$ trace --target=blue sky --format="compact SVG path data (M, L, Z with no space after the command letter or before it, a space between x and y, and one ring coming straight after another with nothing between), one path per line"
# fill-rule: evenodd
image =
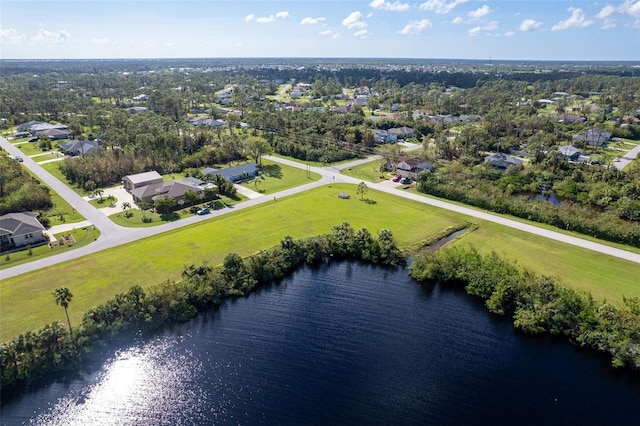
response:
M640 60L640 0L607 1L563 0L505 0L495 1L457 0L320 0L267 1L263 0L159 0L100 0L62 1L0 0L0 59L85 58L271 57L362 57L551 60Z

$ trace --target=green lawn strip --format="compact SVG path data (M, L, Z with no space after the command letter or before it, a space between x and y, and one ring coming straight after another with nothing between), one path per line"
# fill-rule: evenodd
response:
M49 188L49 192L53 206L46 214L50 221L49 225L52 226L69 223L74 223L83 221L86 219L79 213L63 198L56 192ZM29 174L39 181L39 178L28 169L25 168ZM49 164L55 164L54 162Z
M59 162L52 162L50 163L40 164L41 167L50 173L56 178L66 185L71 189L78 194L83 197L89 195L90 195L84 188L80 188L76 185L72 184L67 180L65 176L61 171L59 167Z
M419 192L414 185L400 185L398 186L426 198L442 201L481 212L489 213L493 215L545 229L567 235L572 236L623 250L629 251L635 253L640 253L640 247L636 247L619 243L604 240L576 232L569 231L544 223L536 222L502 213L490 212L486 210L460 202L437 197Z
M68 245L50 248L48 244L42 245L31 249L31 255L28 254L28 249L23 250L9 254L9 261L6 260L6 255L0 256L0 269L11 267L38 259L58 254L62 251L70 250L72 248L78 248L86 245L96 240L100 234L99 230L94 227L84 227L75 229L71 231L54 235L58 241L64 235L72 235L76 242Z
M380 160L375 160L373 161L361 164L345 169L341 170L341 174L363 180L364 181L377 183L392 178L396 174L388 171L380 172Z
M515 260L518 264L539 274L557 277L564 285L577 290L589 292L597 300L606 300L613 304L618 304L622 298L640 296L640 286L637 281L640 274L640 265L613 257L559 242L553 242L548 239L489 222L480 221L478 229L461 238L456 244L472 244L482 252L487 253L494 251L501 256Z
M14 145L25 155L23 156L31 156L43 154L47 153L49 151L44 151L40 148L38 147L38 143L36 142L34 143L26 143ZM49 154L49 157L53 158L54 157Z
M366 195L368 202L360 201L356 194L356 185L339 184L326 186L281 199L276 203L267 203L229 215L90 255L68 262L5 280L0 287L0 341L5 341L25 331L37 329L54 320L64 321L64 311L55 305L51 293L54 287L63 284L69 287L75 296L69 310L73 322L79 322L87 309L138 283L145 287L167 279L178 279L183 266L191 263L198 264L206 260L213 265L220 264L228 252L237 252L244 255L275 245L286 235L298 238L329 232L332 226L347 221L356 229L364 227L374 234L384 228L390 229L401 247L414 246L446 228L472 219L465 216L369 189ZM460 243L475 243L482 250L495 250L542 274L556 275L572 287L588 289L597 297L604 294L614 304L623 296L640 295L640 289L629 285L630 277L640 276L640 265L623 261L529 234L481 221L479 229L460 239ZM337 194L343 191L353 196L347 200L338 198Z
M309 172L309 178L306 170L301 169L265 159L262 159L262 169L260 175L256 178L241 184L247 188L263 194L269 194L274 193L318 180L322 177L318 174L313 172Z
M89 203L93 206L99 209L100 209L114 205L117 203L117 199L114 195L112 199L108 199L108 196L103 196L101 200L100 197L99 197L89 200Z
M290 156L280 155L282 154L273 153L272 156L290 160L298 162L303 164L307 164L314 167L323 167L339 165L348 163L358 159L359 158L355 158L347 159L332 163L325 163L318 161L306 161L302 159L298 159Z

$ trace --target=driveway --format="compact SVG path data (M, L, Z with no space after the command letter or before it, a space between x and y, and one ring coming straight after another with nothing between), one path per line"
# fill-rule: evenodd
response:
M619 158L619 161L615 161L613 164L618 170L622 170L637 157L640 153L640 143L631 150L627 152L624 156Z
M109 216L115 213L122 212L123 203L128 202L132 208L136 207L133 197L123 186L116 186L118 187L107 188L103 190L104 192L101 198L106 199L110 194L117 199L116 203L111 205L105 200L104 207L98 208L99 211L108 217ZM88 201L99 199L99 196L92 195L83 198Z

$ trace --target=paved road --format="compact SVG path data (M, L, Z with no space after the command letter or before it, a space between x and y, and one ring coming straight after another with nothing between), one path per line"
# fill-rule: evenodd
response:
M185 226L264 203L273 202L273 197L280 198L332 183L347 183L358 184L361 180L340 174L336 167L310 167L311 171L322 175L320 180L263 197L254 198L225 209L212 211L209 215L188 217L182 220L148 228L124 228L116 225L86 201L32 161L25 159L25 165L35 171L39 169L47 180L42 180L46 182L53 180L50 186L68 200L73 200L72 205L81 207L79 211L101 230L102 235L95 243L57 255L37 260L0 271L1 278L7 278L77 258L81 256L114 247ZM380 183L367 183L368 187L384 192L484 220L489 221L565 243L602 253L640 264L640 254L634 253L534 226L480 211L405 191L401 187L392 187L388 182ZM308 165L294 161L270 156L265 158L298 168L307 169ZM13 156L16 148L11 146L8 150ZM10 144L5 140L0 140L3 147Z
M619 170L623 169L635 159L640 153L640 143L631 150L627 152L624 156L619 158L619 161L613 163L614 167L615 167Z

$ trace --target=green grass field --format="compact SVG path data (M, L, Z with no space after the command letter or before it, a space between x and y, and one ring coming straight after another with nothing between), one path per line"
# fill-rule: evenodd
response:
M375 183L390 179L392 177L396 174L387 171L383 172L380 172L380 160L375 160L370 162L364 163L341 171L341 174L360 179L366 182L373 182Z
M355 196L356 186L347 184L326 186L208 221L80 258L72 261L4 280L0 288L0 341L5 341L25 331L37 329L54 320L64 321L64 311L54 303L51 293L56 286L67 285L75 295L69 310L72 322L78 323L87 309L137 284L146 287L168 279L178 279L184 265L206 261L213 265L220 264L228 252L237 252L244 255L275 245L286 235L296 238L329 232L332 226L347 221L355 228L367 227L374 235L382 228L390 229L401 247L413 246L451 225L458 224L469 219L465 216L371 190L365 195L369 202L362 202ZM619 260L489 223L480 221L479 228L459 240L456 244L473 244L483 251L495 251L517 260L519 264L545 274L557 276L570 287L590 291L599 299L605 298L615 304L623 296L640 296L640 287L636 282L640 272L640 265ZM353 198L346 200L336 197L341 190L351 194Z

